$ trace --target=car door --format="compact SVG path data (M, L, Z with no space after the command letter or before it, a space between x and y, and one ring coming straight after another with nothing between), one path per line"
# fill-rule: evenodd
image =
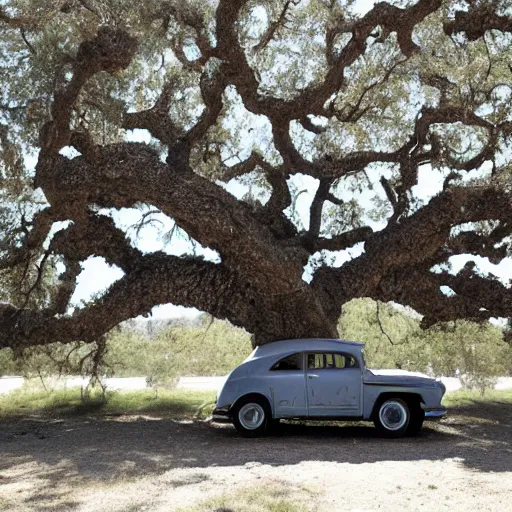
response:
M338 353L311 352L306 354L306 376L308 416L312 417L319 416L341 417L346 416L360 417L362 413L362 386L361 369L357 359L348 354Z
M268 374L270 390L273 398L274 406L274 417L280 418L293 417L307 417L306 387L305 383L304 360L303 353L294 353L283 358L276 362L270 369Z

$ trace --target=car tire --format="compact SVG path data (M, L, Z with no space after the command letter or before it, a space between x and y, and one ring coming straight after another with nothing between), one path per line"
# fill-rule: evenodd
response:
M252 438L264 435L268 429L272 420L271 410L267 400L259 396L250 396L242 398L235 404L232 415L234 426L242 436Z
M267 431L273 433L278 433L282 425L280 419L281 418L273 418L269 421Z
M411 416L408 427L407 426L406 434L410 436L414 436L419 433L423 425L425 417L425 411L421 407L419 402L409 403L409 406Z
M401 437L406 434L411 420L411 412L407 403L403 400L399 398L386 398L379 403L374 414L374 423L379 432L389 437Z

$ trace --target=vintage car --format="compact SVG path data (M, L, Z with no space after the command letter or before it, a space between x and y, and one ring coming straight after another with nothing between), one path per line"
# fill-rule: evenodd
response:
M217 396L216 407L213 413L213 422L232 422L239 432L246 437L255 437L261 435L273 424L284 418L288 419L370 421L383 433L392 437L417 434L421 428L425 419L437 419L446 414L446 408L440 404L446 389L442 382L428 377L399 370L371 370L366 368L363 356L364 344L330 339L299 339L275 342L256 348L245 361L228 375Z

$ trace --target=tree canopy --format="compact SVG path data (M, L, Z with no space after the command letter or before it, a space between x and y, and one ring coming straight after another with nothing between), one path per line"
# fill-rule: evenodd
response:
M410 306L422 315L422 326L463 318L477 321L512 316L510 284L480 272L471 259L458 273L450 269L450 257L466 253L498 263L509 255L512 226L510 176L512 11L507 0L432 0L379 2L362 15L355 0L197 0L132 2L127 0L3 0L0 4L0 185L1 189L0 240L0 348L42 345L57 341L96 341L122 320L149 313L155 305L169 303L194 307L249 330L258 344L292 337L337 337L336 326L343 304L360 297ZM155 211L165 215L194 242L216 252L216 258L141 251L116 221L115 210L146 207L142 223L151 221ZM69 308L83 261L97 255L124 271L124 276L83 308ZM305 226L295 218L298 191L292 184L297 175L310 176L317 186ZM419 173L441 177L439 191L426 201L418 191ZM231 180L248 183L258 192L238 199L225 188ZM353 246L364 248L340 265L332 256ZM151 136L148 143L134 137L132 130L146 130Z

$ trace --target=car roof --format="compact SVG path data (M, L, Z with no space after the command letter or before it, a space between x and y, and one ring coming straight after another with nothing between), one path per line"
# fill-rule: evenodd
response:
M302 339L284 340L270 343L257 347L253 354L253 358L257 358L294 351L333 350L347 350L351 352L363 348L365 344L357 342L333 339L324 339L312 338L310 339Z

